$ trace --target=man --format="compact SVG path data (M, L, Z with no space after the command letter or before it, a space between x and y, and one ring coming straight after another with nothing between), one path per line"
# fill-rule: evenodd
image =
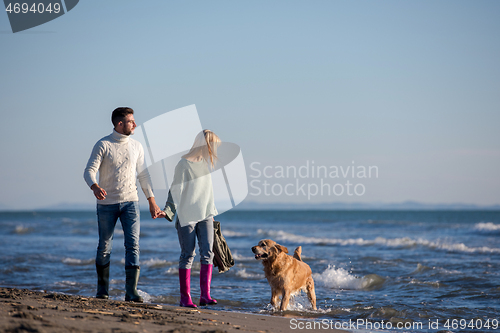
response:
M96 142L84 172L84 179L93 192L97 200L97 214L99 234L99 240L96 258L96 268L98 279L96 298L108 299L110 259L114 229L119 217L124 233L125 243L126 301L139 302L144 301L137 291L137 285L140 273L139 256L140 213L136 180L138 178L143 191L149 203L149 207L152 218L158 217L161 211L155 202L150 177L144 161L144 150L141 144L130 137L137 126L133 115L134 111L130 108L121 107L114 110L112 114L113 133ZM99 183L95 177L99 171Z

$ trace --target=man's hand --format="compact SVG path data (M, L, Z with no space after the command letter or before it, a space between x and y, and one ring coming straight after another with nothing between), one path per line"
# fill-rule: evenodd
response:
M93 192L95 196L98 200L104 200L106 197L107 196L107 192L97 184L93 184L91 187L91 189Z
M149 199L148 197L149 207L149 208L151 215L152 218L155 219L159 217L161 217L162 213L164 214L164 213L157 205L154 197L150 197Z
M164 211L160 211L159 216L158 214L157 218L165 218L166 217L166 213Z

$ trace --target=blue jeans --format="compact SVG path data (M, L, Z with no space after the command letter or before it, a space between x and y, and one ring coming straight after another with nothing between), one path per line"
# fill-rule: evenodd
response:
M202 221L182 227L180 226L178 218L176 221L176 225L181 251L179 262L179 269L191 269L195 254L196 239L197 237L200 251L200 262L203 264L212 264L214 254L213 253L214 234L213 223L213 218L211 217Z
M99 240L96 258L96 264L103 266L109 264L112 247L114 228L119 217L124 234L125 256L125 267L139 266L139 246L140 224L140 212L139 203L132 201L109 205L97 205L97 212L99 235Z

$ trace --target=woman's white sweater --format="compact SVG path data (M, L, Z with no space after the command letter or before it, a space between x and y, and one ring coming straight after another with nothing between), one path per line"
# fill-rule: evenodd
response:
M206 161L194 162L182 158L175 168L175 173L172 185L170 189L176 208L180 224L183 226L200 221L218 214L214 201L213 187L212 183L211 174Z

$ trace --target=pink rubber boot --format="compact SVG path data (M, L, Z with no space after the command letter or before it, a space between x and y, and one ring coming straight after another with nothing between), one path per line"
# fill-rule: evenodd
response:
M192 301L190 293L190 285L191 269L179 269L179 273L180 291L181 295L180 304L181 307L190 307L195 308L197 307Z
M217 300L210 298L210 287L212 275L212 270L213 266L212 264L206 265L208 264L201 264L200 277L200 288L201 292L200 299L200 303L199 301L200 306L213 305L217 304Z

